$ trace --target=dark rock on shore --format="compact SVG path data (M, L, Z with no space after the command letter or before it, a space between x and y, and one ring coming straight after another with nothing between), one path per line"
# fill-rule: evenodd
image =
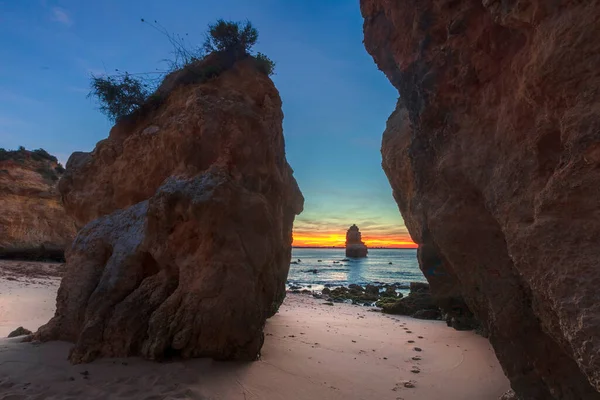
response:
M320 295L325 296L332 301L337 302L352 302L353 304L371 306L375 302L382 299L386 299L391 302L403 297L402 293L397 293L396 288L404 286L396 282L396 284L381 284L379 285L369 284L364 287L357 284L350 284L348 287L342 286L331 288L331 284L326 284ZM301 287L293 284L288 288L295 293L300 292ZM315 297L320 294L313 292L309 292Z
M397 299L388 297L382 299L377 302L377 306L381 307L384 313L412 316L419 315L415 318L430 319L439 319L441 315L439 308L435 303L429 291L429 285L425 283L415 282L410 283L411 290L408 296Z
M413 318L429 320L437 320L441 318L441 313L439 309L423 309L417 311L413 314L412 315Z
M365 287L364 291L365 289L366 294L376 296L378 297L379 295L379 288L376 286L369 284Z
M29 335L33 333L27 329L23 327L19 327L13 331L9 333L8 338L19 337L17 336Z

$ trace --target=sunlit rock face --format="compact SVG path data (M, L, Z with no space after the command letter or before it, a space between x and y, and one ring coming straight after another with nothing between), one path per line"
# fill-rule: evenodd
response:
M68 217L63 207L56 184L63 174L64 170L55 157L40 149L32 151L25 150L7 151L0 149L0 258L38 259L64 259L64 252L75 236L76 230L72 219Z
M600 2L532 1L361 0L366 48L401 96L387 125L382 144L383 167L412 238L419 246L419 262L435 296L463 298L485 329L516 394L525 399L600 399L600 245L600 40Z
M348 230L346 236L346 257L353 257L357 258L366 257L368 252L367 246L362 241L361 234L358 227L353 224Z
M76 153L70 159L60 188L68 211L82 228L67 256L67 269L58 294L56 315L35 334L40 340L66 340L76 343L69 358L73 363L86 362L104 356L117 357L139 355L153 360L172 356L246 360L256 360L262 345L264 320L276 312L284 297L291 250L293 220L302 211L303 198L285 156L280 97L272 81L248 58L207 83L195 83L174 87L162 104L150 112L125 119L113 127L108 138L99 142L92 153Z

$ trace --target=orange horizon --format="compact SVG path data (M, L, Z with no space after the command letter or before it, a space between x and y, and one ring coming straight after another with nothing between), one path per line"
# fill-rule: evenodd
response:
M293 241L292 246L299 247L345 247L345 234L335 233L311 233L295 232L293 236ZM379 247L416 249L418 245L414 243L410 237L398 237L394 235L372 235L364 236L363 232L363 241L368 247L372 248Z

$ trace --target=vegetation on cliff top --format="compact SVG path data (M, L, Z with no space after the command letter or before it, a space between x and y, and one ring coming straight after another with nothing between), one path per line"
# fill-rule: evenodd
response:
M205 40L202 47L191 47L183 37L171 33L155 21L151 24L142 18L142 22L148 24L167 38L173 46L173 59L167 60L170 70L158 72L159 78L150 74L131 74L127 72L114 75L91 76L91 90L87 97L95 97L100 104L100 110L113 121L118 121L124 117L152 108L161 103L168 94L162 89L166 81L175 73L181 71L170 88L183 84L204 82L215 77L232 67L236 61L252 57L258 70L269 76L274 73L275 63L263 53L252 54L252 49L258 40L258 31L249 21L243 22L226 21L221 19L208 26Z
M44 179L50 182L54 182L58 180L65 170L56 157L50 154L42 148L29 151L22 146L21 146L16 150L7 150L3 148L0 148L0 161L12 161L21 164L25 164L26 161L31 161L36 162L37 165L35 171L39 173Z
M41 161L46 160L54 163L58 163L58 159L54 156L50 154L45 150L41 148L29 151L22 146L21 146L16 150L7 150L3 148L0 148L0 161L10 160L17 161L24 161L28 159L31 159L35 161Z

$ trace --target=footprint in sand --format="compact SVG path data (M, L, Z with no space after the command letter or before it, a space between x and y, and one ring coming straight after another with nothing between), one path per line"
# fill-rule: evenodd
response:
M418 356L415 356L411 358L412 360L416 361L420 361L422 358Z
M422 349L418 347L414 347L413 350L419 352L423 351L422 350Z
M409 381L402 381L396 384L392 391L397 391L402 388L415 388L416 384L416 381L412 380L407 380Z
M411 370L410 371L410 372L415 373L420 373L420 369L417 367L413 366Z

